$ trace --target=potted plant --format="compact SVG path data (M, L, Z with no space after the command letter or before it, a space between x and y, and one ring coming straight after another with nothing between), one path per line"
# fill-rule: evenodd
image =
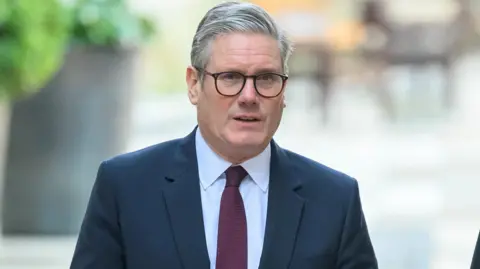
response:
M126 48L136 48L140 45L148 41L155 35L156 31L154 22L148 18L133 13L124 0L78 0L73 9L73 28L72 39L73 45L80 45L92 47Z
M80 227L98 165L102 160L122 152L125 148L129 132L131 110L135 88L136 61L141 48L155 33L154 23L146 18L133 13L123 0L78 0L69 7L71 22L69 45L62 68L50 82L37 94L31 98L17 102L13 107L7 171L6 175L11 199L6 199L4 232L10 234L76 234ZM17 202L20 198L25 206L20 211Z
M48 82L61 66L65 47L69 33L69 18L63 6L56 0L33 1L29 0L0 0L0 123L0 226L1 226L3 202L3 180L7 146L9 134L11 102L26 97L35 93Z

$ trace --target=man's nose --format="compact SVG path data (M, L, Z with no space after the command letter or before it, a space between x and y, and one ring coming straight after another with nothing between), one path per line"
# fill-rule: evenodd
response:
M240 102L247 103L256 103L258 98L253 79L250 78L246 80L244 87L240 94L239 99Z

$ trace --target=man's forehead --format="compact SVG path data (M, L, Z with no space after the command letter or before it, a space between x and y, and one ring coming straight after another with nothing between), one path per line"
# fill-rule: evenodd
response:
M279 44L276 40L269 36L260 34L231 33L233 34L219 36L213 41L210 52L210 59L212 64L225 66L224 65L234 66L243 65L247 67L250 65L258 65L262 68L276 70L281 68L281 54Z
M230 53L234 52L241 53L262 53L276 55L280 55L280 51L279 42L272 37L267 35L254 33L231 33L227 34L223 34L216 37L211 44L213 49L217 52L224 53Z

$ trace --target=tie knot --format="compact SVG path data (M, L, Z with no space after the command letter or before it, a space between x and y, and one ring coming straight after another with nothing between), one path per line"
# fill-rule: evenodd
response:
M245 177L248 174L246 170L241 166L230 166L226 171L226 186L229 187L227 186L239 187L241 182Z

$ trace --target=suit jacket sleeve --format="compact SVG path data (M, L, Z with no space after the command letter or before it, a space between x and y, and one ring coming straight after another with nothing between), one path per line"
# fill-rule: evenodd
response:
M84 219L82 223L76 247L73 256L70 268L73 269L107 269L105 268L118 269L125 268L123 261L123 252L118 217L118 213L113 182L111 176L109 176L106 162L103 162L99 167L96 179L91 194Z
M378 269L377 259L371 242L367 226L362 207L359 193L358 182L355 180L349 204L341 238L340 246L338 254L337 265L337 269Z

